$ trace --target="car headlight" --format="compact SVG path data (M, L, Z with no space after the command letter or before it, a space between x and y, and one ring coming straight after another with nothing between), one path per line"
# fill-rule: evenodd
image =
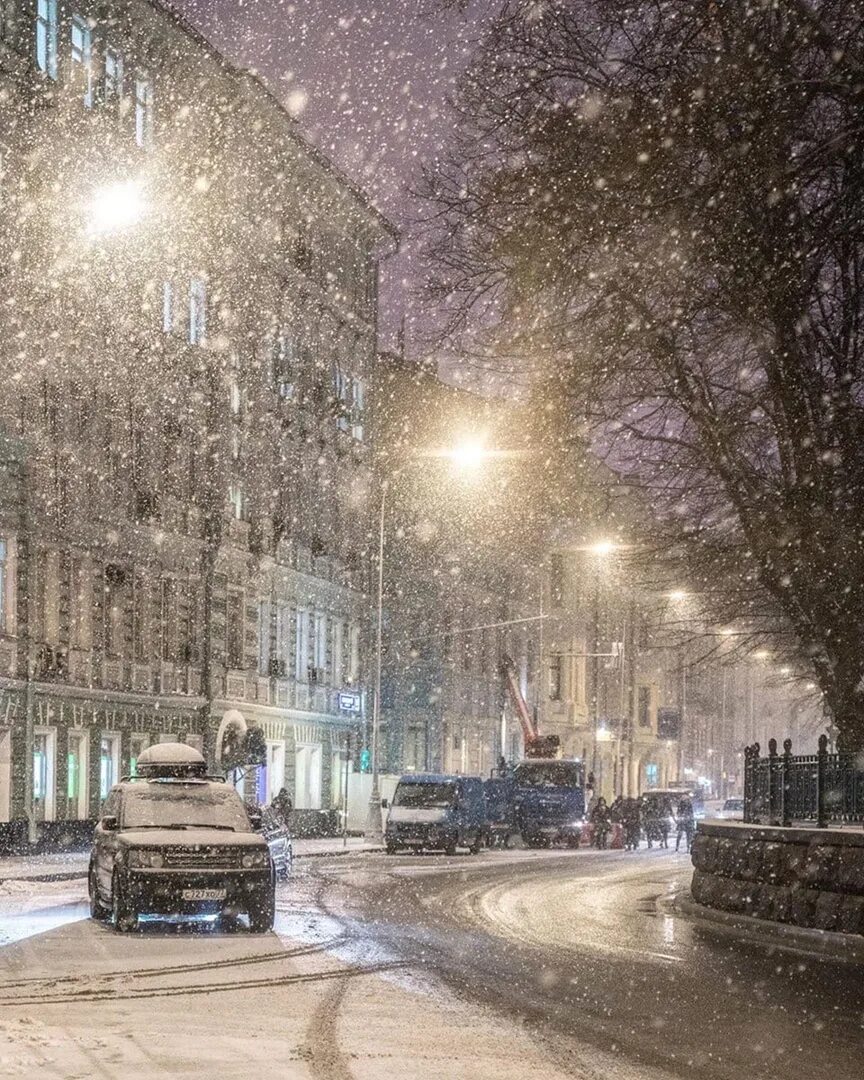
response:
M131 849L128 853L127 862L130 867L144 867L161 868L164 864L164 856L159 852L136 849Z
M241 861L243 867L247 869L264 865L267 858L267 853L260 851L244 854Z

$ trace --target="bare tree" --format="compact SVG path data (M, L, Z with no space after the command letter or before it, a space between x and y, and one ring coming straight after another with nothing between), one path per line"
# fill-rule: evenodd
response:
M448 335L489 348L531 373L555 371L576 421L588 422L593 442L620 479L644 491L656 513L650 542L686 569L726 618L742 619L756 632L776 635L811 668L848 749L864 747L864 544L864 442L862 426L862 228L864 224L864 28L861 2L818 0L778 5L767 0L567 0L542 3L506 2L458 92L452 151L426 174L428 251L433 269L430 293L446 313Z

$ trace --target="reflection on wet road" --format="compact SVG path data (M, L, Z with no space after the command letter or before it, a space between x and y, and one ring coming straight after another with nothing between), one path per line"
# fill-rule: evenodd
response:
M651 1069L673 1076L788 1080L793 1074L858 1080L864 1055L864 979L858 966L794 951L769 939L745 936L676 914L673 899L690 881L689 859L667 852L517 852L476 857L378 857L336 859L310 869L286 891L309 918L316 905L321 916L344 926L353 956L401 961L419 976L439 981L466 998L489 1005L542 1037L559 1066L578 1061L584 1069L586 1046L602 1056L601 1072L612 1061L642 1077Z

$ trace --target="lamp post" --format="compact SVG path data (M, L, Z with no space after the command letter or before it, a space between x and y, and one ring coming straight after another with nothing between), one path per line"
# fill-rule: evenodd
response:
M383 600L387 497L391 484L405 470L403 466L396 469L382 480L379 516L378 542L375 665L372 718L371 764L372 782L364 838L371 842L382 842L381 814L381 798L379 784L379 750L383 631ZM495 456L495 451L488 450L481 439L472 438L464 441L449 449L420 457L432 456L449 460L455 470L462 475L478 470L488 458Z

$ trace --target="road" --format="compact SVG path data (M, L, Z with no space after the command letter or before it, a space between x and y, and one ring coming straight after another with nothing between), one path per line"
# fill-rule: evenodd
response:
M68 882L53 896L30 898L20 917L0 906L0 942L5 923L9 943L0 952L0 1074L11 1061L57 1076L124 1076L134 1061L138 1076L251 1076L266 1063L280 1062L280 1075L315 1080L364 1080L368 1077L583 1078L610 1080L771 1080L793 1076L858 1080L864 1049L864 973L859 965L815 956L677 914L675 902L691 876L687 856L658 852L488 852L476 857L362 855L310 860L279 893L277 933L263 936L151 924L130 939L90 922ZM53 1062L40 1057L45 1046L57 1048Z

